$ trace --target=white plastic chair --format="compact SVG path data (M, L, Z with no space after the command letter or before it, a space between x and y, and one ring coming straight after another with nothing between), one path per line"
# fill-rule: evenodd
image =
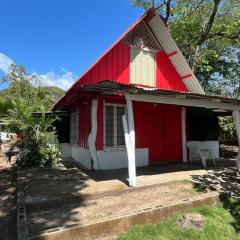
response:
M189 142L188 141L187 146L189 150L190 159L191 165L193 161L197 161L199 160L201 161L204 168L208 167L206 163L208 159L209 160L213 161L214 166L216 166L215 158L213 157L212 150L210 149L200 149L197 145L197 144L193 142Z

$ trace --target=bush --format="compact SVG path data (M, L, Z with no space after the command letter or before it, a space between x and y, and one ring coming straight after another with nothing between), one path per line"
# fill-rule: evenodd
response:
M44 146L35 146L35 148L33 143L30 148L21 149L16 163L17 165L24 168L29 167L54 167L58 165L61 161L62 159L60 158L61 152L59 146L56 144L47 144Z
M7 117L5 117L5 122L11 131L16 133L18 137L15 141L10 144L12 145L11 149L17 148L19 152L16 162L17 166L26 167L53 167L61 162L60 154L61 154L56 135L56 131L52 126L52 124L57 118L53 116L47 117L45 113L44 108L40 108L40 112L37 116L33 116L34 109L26 104L26 102L22 99L16 99L13 103L13 107L8 112Z

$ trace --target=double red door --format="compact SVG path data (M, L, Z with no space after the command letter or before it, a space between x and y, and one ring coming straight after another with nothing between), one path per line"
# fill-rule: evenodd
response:
M156 163L162 161L174 161L181 160L182 156L181 143L181 108L177 106L167 105L153 105L152 110L152 114L149 115L149 124L152 129L152 138L156 140L153 141L149 147L149 158L151 163Z
M172 105L158 104L152 104L148 103L140 104L140 102L136 110L140 111L136 116L135 120L136 138L137 147L147 147L149 150L149 159L150 163L156 163L164 161L180 161L182 158L182 151L181 128L181 107ZM139 117L142 116L143 122L139 123Z

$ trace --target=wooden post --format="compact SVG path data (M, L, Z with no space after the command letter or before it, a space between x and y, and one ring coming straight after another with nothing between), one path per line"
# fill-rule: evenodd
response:
M239 147L238 151L238 155L236 163L236 168L237 166L238 171L240 171L240 111L233 111L233 117L236 128L236 132L237 134Z
M136 186L136 174L135 157L135 148L133 148L133 145L129 131L129 129L127 123L126 116L124 115L123 114L122 119L124 132L126 147L128 159L128 166L129 182L129 186L134 187Z
M96 145L97 127L97 114L98 100L94 99L92 100L91 111L91 131L88 138L89 154L90 152L91 160L93 161L93 165L92 163L94 169L98 169L98 163L97 158Z
M135 139L134 120L133 111L132 100L127 98L130 96L127 94L126 93L126 98L128 117L128 123L125 114L122 118L124 131L125 139L126 146L128 159L128 163L129 181L129 186L135 187L136 185L136 168L135 149Z
M132 100L128 100L128 99L126 100L127 104L128 120L128 124L130 137L132 142L132 146L135 150L135 135L134 124L133 109L132 104Z
M187 163L187 149L186 134L186 108L184 107L182 107L181 114L181 122L182 138L182 156L183 162Z

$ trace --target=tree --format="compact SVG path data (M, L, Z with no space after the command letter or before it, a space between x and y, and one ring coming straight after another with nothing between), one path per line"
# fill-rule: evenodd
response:
M10 108L12 107L12 103L10 99L2 97L1 95L0 98L0 117L5 116Z
M17 157L17 165L22 167L53 166L60 162L60 150L57 143L56 132L52 125L53 122L57 120L57 116L47 116L46 111L50 109L55 100L52 94L49 94L50 90L49 86L44 86L35 75L29 74L23 66L15 63L11 65L11 66L7 75L3 77L3 81L7 81L9 83L9 87L0 93L0 114L2 123L12 132L17 134L17 139L13 139L10 144L11 144L9 155L12 155L15 148L19 149L19 154ZM57 92L57 87L53 90ZM35 112L39 112L36 116Z
M239 97L240 92L239 79L238 73L240 69L240 65L239 61L240 55L240 0L234 0L172 0L133 0L133 4L146 10L151 7L155 7L169 28L173 37L177 43L207 93L225 94L234 97Z
M5 117L4 116L3 121L11 131L17 134L18 138L11 142L11 147L12 151L16 146L19 150L19 155L17 158L17 165L23 167L46 167L44 166L50 167L54 166L61 161L60 156L60 150L57 144L56 133L51 124L57 119L53 116L47 117L44 107L42 106L39 107L39 116L34 116L33 114L35 106L28 106L25 98L17 97L12 100L12 105ZM12 154L10 151L10 155Z
M13 63L10 67L8 73L3 77L2 81L9 83L9 87L6 89L0 92L0 96L4 97L8 99L19 98L23 98L26 100L27 104L34 107L34 111L38 111L40 106L44 106L46 110L50 110L53 104L64 94L63 90L57 87L48 86L41 81L36 75L28 73L24 67L24 66Z

